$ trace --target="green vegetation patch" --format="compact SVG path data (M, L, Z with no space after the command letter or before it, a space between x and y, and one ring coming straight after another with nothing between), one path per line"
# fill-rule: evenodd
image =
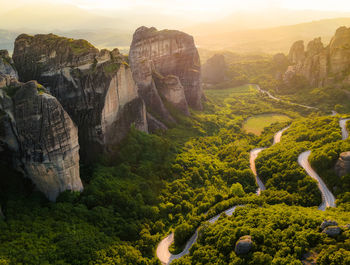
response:
M291 120L291 118L285 115L275 114L260 114L262 115L258 115L248 118L245 122L243 127L246 132L255 134L256 135L260 135L263 130L270 125L277 122L282 123L282 122L286 122Z
M104 70L105 72L110 74L111 73L117 72L120 69L121 63L111 63L113 64L109 64L104 66Z
M333 209L330 211L319 211L314 208L293 207L282 205L259 207L254 205L237 208L231 217L222 217L214 225L206 224L201 228L199 237L196 244L192 247L189 254L179 260L175 260L172 264L177 265L203 264L242 265L273 265L284 264L303 265L302 261L307 253L313 253L318 257L317 264L326 265L331 264L344 265L349 264L350 250L350 229L343 226L350 222L350 212L345 212L340 209ZM337 221L342 228L342 234L333 238L329 237L319 228L324 219ZM239 238L246 235L251 235L253 244L251 252L245 255L237 255L234 250L235 245Z

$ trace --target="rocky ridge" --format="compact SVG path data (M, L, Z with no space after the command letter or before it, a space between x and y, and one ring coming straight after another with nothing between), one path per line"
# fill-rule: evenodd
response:
M81 148L81 156L84 161L95 160L97 155L110 152L114 146L124 138L132 125L142 131L148 131L145 105L139 95L129 66L125 57L119 53L118 48L112 51L104 50L100 51L84 40L75 40L57 36L52 34L31 36L23 34L16 38L13 59L22 81L35 80L44 85L58 100L79 128L79 140Z

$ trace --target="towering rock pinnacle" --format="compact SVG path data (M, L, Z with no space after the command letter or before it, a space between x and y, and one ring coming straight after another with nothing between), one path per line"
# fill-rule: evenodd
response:
M290 80L297 76L303 76L313 87L330 85L335 86L350 85L350 28L340 27L336 32L329 45L325 47L321 42L321 38L317 38L308 43L306 52L303 51L304 47L301 40L292 45L289 55L289 59L291 64L284 76L284 81L288 84Z
M13 156L15 167L29 177L39 190L43 192L50 200L55 201L59 193L66 190L81 191L83 188L79 173L79 152L78 133L77 128L56 98L47 93L44 87L33 81L28 82L25 84L19 82L11 76L0 74L0 145L2 148L1 152L7 152Z
M97 155L111 150L114 145L120 142L129 130L133 123L138 130L148 131L145 105L139 95L126 59L116 49L112 51L104 50L100 51L84 40L76 40L60 37L52 34L31 36L23 34L16 38L13 58L21 81L37 80L47 88L53 96L55 96L79 128L79 140L81 148L81 156L83 160L88 161L95 159Z
M170 122L174 121L165 106L165 101L173 105L185 114L189 113L187 106L197 109L202 109L201 101L202 93L200 78L201 78L201 72L199 55L194 43L193 37L180 31L168 30L159 31L154 28L140 27L135 31L130 49L129 57L134 79L138 86L139 92L147 106L147 110L163 121Z
M305 58L305 54L304 41L300 40L300 41L295 42L292 46L289 52L288 57L289 61L294 64L298 64L303 62Z

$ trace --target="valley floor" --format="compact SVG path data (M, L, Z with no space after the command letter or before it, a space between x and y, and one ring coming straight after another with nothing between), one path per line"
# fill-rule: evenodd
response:
M340 153L350 149L350 140L343 140L339 119L347 116L327 116L327 110L318 110L274 99L258 91L253 84L222 90L205 90L207 100L204 104L204 112L192 111L190 118L177 113L172 113L179 123L164 133L149 135L132 129L114 157L103 157L95 165L82 165L82 179L86 188L81 194L68 192L61 194L56 203L50 203L28 183L23 184L22 177L2 162L0 166L7 177L2 179L0 200L5 219L0 220L0 264L160 264L157 255L165 262L169 257L167 250L180 252L199 226L197 241L182 258L174 260L172 264L300 264L309 253L318 258L318 264L348 264L350 251L350 231L345 225L350 223L349 177L340 178L331 172ZM316 210L323 200L316 181L309 176L297 162L299 154L311 149L309 162L336 198L337 207L323 211ZM290 119L251 124L260 134L247 133L244 129L244 124L249 118L264 115L270 117L272 113ZM333 238L328 237L318 229L324 218L337 221L342 230L342 234ZM234 250L237 240L243 235L252 235L253 251L244 256L236 255ZM260 151L255 161L256 172L251 171L250 151L260 147L270 147ZM258 184L254 172L258 175L266 189L257 195ZM155 250L160 241L170 234L174 237L165 239L161 254ZM228 209L225 215L217 215ZM238 204L245 207L232 208ZM282 134L276 134L286 127Z

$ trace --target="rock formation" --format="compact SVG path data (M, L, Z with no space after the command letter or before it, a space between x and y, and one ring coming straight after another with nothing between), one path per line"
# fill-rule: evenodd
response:
M329 226L327 227L321 232L327 234L328 236L333 237L340 235L342 231L340 227L336 226Z
M199 55L194 43L193 37L182 32L171 30L165 30L159 31L154 28L140 27L134 33L129 55L130 64L133 74L134 79L137 84L140 95L144 100L147 107L147 111L160 121L170 123L175 121L165 106L167 102L186 114L189 113L187 105L195 109L202 109L201 100L202 95L201 82L201 71Z
M79 153L78 132L76 127L71 119L56 98L46 92L45 88L33 80L24 84L19 82L11 76L0 74L0 144L2 152L7 152L12 155L14 166L32 180L36 187L46 195L50 200L55 201L59 193L66 190L81 191L83 188L79 173Z
M225 81L226 74L227 68L224 55L220 54L215 54L213 57L209 58L205 64L203 64L202 69L202 79L204 83L213 84L217 84Z
M298 64L303 62L305 58L305 52L304 43L301 39L300 41L295 42L292 46L289 52L288 57L289 61L293 64Z
M114 145L120 142L127 133L132 125L143 131L148 131L145 106L142 99L138 96L137 88L133 80L131 71L125 57L121 55L117 49L112 51L104 50L100 51L84 40L76 40L60 37L52 34L31 36L23 34L16 38L13 59L21 81L37 80L46 87L51 94L56 97L79 128L79 141L81 148L81 156L84 161L89 161L95 159L97 155L110 151Z
M328 227L331 226L338 226L338 223L336 221L328 220L324 220L320 226L320 229L323 230Z
M246 235L246 236L239 237L241 238L236 242L235 249L235 253L238 255L243 255L248 253L251 251L253 244L251 237L252 236Z
M350 152L344 152L342 153L341 153L339 158L335 166L335 170L337 175L340 177L346 175L346 174L350 174Z
M292 79L298 76L304 77L312 87L331 85L329 84L341 86L350 84L350 28L340 27L336 32L329 45L325 47L322 43L321 38L317 38L307 44L307 48L305 52L303 41L296 41L290 50L288 57L291 64L288 68L284 76L284 80L286 84L290 83Z
M11 76L11 77L16 78L18 79L18 75L17 72L13 66L13 64L14 64L12 59L9 55L8 51L6 50L0 50L0 73Z

